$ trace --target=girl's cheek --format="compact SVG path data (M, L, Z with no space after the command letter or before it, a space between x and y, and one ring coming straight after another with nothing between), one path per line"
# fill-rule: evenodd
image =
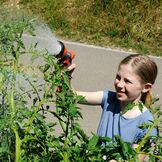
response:
M116 78L114 81L114 84L117 84L119 82Z
M117 81L115 80L114 82L114 86L117 87Z

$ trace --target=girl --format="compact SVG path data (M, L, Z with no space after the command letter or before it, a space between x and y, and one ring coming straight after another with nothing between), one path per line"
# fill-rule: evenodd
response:
M144 130L137 127L143 123L153 121L153 117L151 113L148 109L151 103L152 97L150 92L155 81L157 74L157 66L154 61L147 56L142 55L138 54L133 54L135 55L130 55L123 59L119 65L118 69L114 83L115 89L117 91L113 92L108 90L103 91L91 92L84 92L76 91L77 95L81 95L85 97L86 102L85 104L97 105L101 105L102 109L103 109L97 133L99 136L110 137L113 141L115 135L120 135L123 140L130 143L136 147L135 142L137 140L145 135L147 131L146 129ZM73 63L69 68L69 70L72 70L76 67ZM151 135L156 135L157 132L155 128L151 133ZM132 106L127 110L128 104ZM142 104L142 111L140 108Z

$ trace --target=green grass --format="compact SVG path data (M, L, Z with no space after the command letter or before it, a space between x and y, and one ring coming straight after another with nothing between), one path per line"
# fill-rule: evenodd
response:
M127 1L127 0L66 0L20 0L20 7L38 16L46 22L51 28L56 35L60 36L64 39L78 42L82 42L106 47L121 48L126 50L131 49L139 53L152 54L150 55L162 56L162 1L158 0L141 0L137 1L131 0Z

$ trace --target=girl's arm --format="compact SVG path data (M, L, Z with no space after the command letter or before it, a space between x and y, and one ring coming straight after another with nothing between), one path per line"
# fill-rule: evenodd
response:
M77 95L81 95L81 96L85 97L85 102L81 103L83 104L94 105L101 105L103 96L103 91L89 92L75 91Z
M72 85L71 86L73 90L77 95L81 95L81 96L85 97L85 102L82 102L82 104L95 105L101 105L102 100L103 96L103 91L89 92L78 91L74 89ZM71 76L76 67L76 65L74 63L72 64L68 67L68 69L71 73Z

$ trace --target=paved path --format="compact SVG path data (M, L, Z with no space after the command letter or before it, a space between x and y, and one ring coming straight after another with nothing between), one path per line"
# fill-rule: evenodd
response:
M108 89L114 90L113 82L116 74L117 67L120 61L126 56L130 54L129 52L126 52L118 50L114 50L106 48L102 48L94 46L91 46L80 44L69 42L65 42L66 45L69 50L73 50L77 53L75 60L77 67L74 73L73 79L73 83L74 87L78 90L87 91L92 91ZM81 105L83 115L83 119L81 122L81 124L84 129L87 133L87 134L91 134L91 131L95 133L97 128L101 113L101 108L97 106L85 106ZM162 58L154 57L153 58L156 62L158 66L159 71L157 79L153 89L153 93L156 97L158 95L161 99L159 103L156 104L161 104L162 102Z
M114 88L113 84L119 62L126 56L130 54L129 52L126 52L118 50L114 50L106 48L102 48L69 42L65 42L65 44L69 50L73 50L77 53L75 60L77 67L74 73L73 79L73 83L74 87L78 90L87 91L91 91L102 90L107 89L114 90ZM91 132L95 133L96 132L100 117L101 113L101 108L97 106L90 106L80 105L82 114L83 114L83 120L80 121L82 127L89 136ZM161 86L162 76L162 58L153 57L157 64L159 69L159 72L158 77L153 90L155 96L158 95L161 99L159 103L160 105L162 102L162 84ZM46 46L48 44L46 40L42 40L40 41L44 44L41 44ZM50 116L48 116L48 120L52 120ZM59 132L59 128L56 128L56 132ZM28 39L25 43L29 43ZM26 61L27 63L27 59L23 59Z

